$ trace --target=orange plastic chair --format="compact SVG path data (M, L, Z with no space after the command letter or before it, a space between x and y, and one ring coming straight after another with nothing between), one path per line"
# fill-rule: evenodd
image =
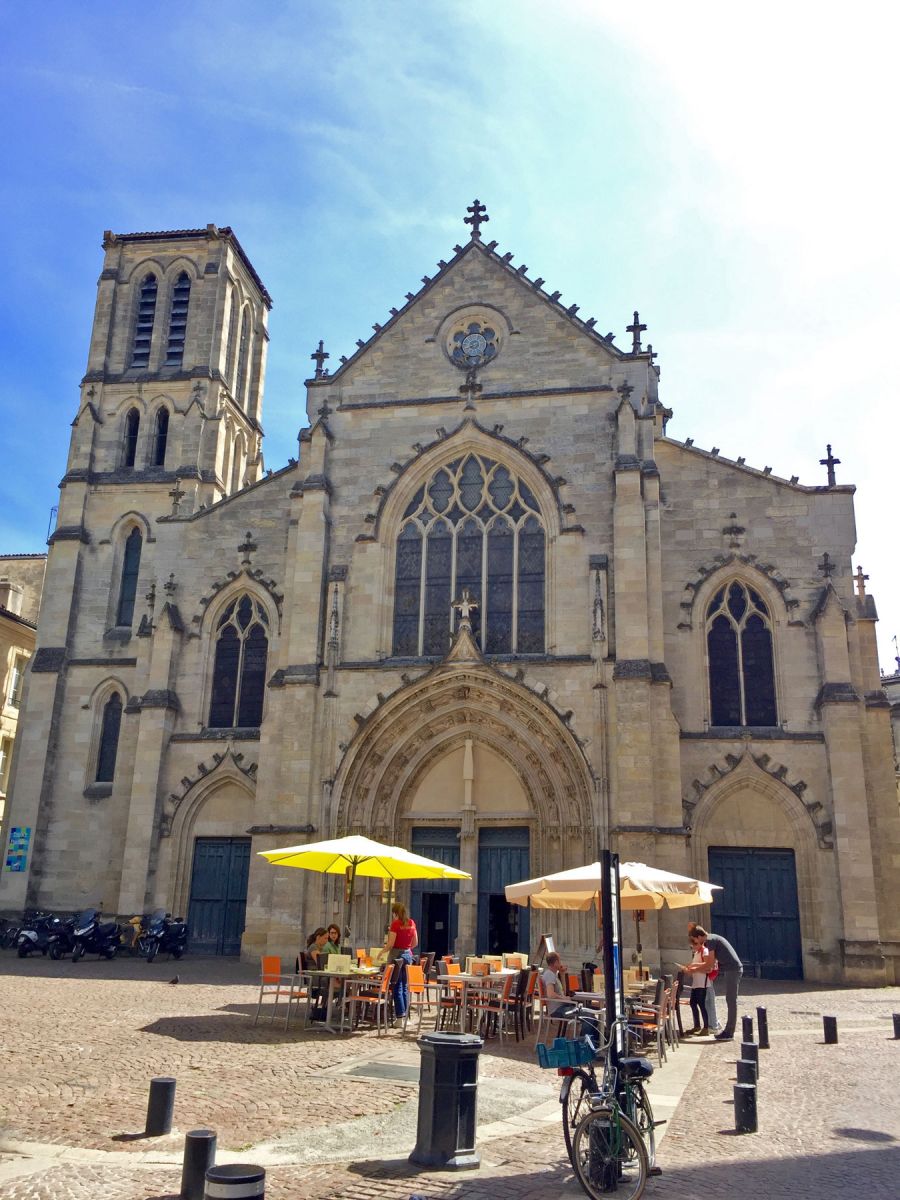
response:
M262 956L261 961L260 988L257 1008L254 1020L255 1026L258 1022L263 1003L269 1000L272 1004L271 1021L275 1020L279 1003L285 1002L287 1007L285 1018L285 1029L288 1028L292 1005L299 1005L300 1001L307 999L307 992L301 985L297 975L283 974L280 956Z
M421 1025L427 998L427 984L424 971L420 965L407 965L407 983L409 998L409 1006L403 1019L402 1032L406 1031L410 1013L414 1005L418 1010L418 1018L417 1033L421 1031Z
M345 1015L349 1016L350 1029L354 1028L354 1020L358 1023L359 1018L358 1009L363 1008L369 1010L367 1016L370 1023L375 1025L378 1036L387 1029L390 1017L389 1006L391 997L390 986L393 970L393 964L387 964L376 987L368 987L361 981L356 991L345 998L341 1016L341 1028L343 1029Z

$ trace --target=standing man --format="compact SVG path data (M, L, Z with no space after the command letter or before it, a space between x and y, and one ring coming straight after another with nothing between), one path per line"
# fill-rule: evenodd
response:
M715 1036L715 1041L733 1041L737 1018L737 1002L743 969L742 963L730 942L720 935L710 934L700 925L695 925L693 934L710 953L701 965L693 965L691 969L695 971L702 970L708 973L718 967L719 978L723 980L727 1010L726 1024L723 1030Z

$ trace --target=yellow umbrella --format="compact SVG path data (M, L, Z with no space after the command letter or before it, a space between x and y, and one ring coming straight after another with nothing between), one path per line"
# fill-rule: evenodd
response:
M348 926L352 926L352 914L355 880L357 876L372 878L400 880L423 879L471 879L470 874L452 866L422 857L402 848L382 844L360 835L351 835L339 838L258 853L275 865L291 866L323 873L349 874Z

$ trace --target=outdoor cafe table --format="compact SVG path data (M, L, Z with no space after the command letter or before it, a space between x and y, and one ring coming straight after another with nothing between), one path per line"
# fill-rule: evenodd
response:
M463 1032L465 1024L469 992L477 990L495 990L503 985L510 975L519 975L519 970L512 968L503 968L488 975L484 975L469 973L461 973L439 977L438 982L449 991L450 985L462 983L459 1010L460 1016L456 1023ZM440 1023L440 1007L438 1007L437 1022Z
M301 974L313 984L316 980L327 981L328 988L327 993L325 1022L322 1027L325 1031L337 1035L343 1031L340 1026L342 993L345 989L341 985L351 984L357 987L362 983L380 979L381 971L376 968L352 968L348 971L330 971L326 969L307 969Z

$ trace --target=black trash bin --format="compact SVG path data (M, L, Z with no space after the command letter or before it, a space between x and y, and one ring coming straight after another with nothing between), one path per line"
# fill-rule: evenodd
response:
M478 1083L478 1059L484 1039L472 1034L435 1033L423 1035L418 1041L421 1053L417 1140L409 1161L417 1165L450 1169L473 1169L481 1164L476 1150L477 1089Z

